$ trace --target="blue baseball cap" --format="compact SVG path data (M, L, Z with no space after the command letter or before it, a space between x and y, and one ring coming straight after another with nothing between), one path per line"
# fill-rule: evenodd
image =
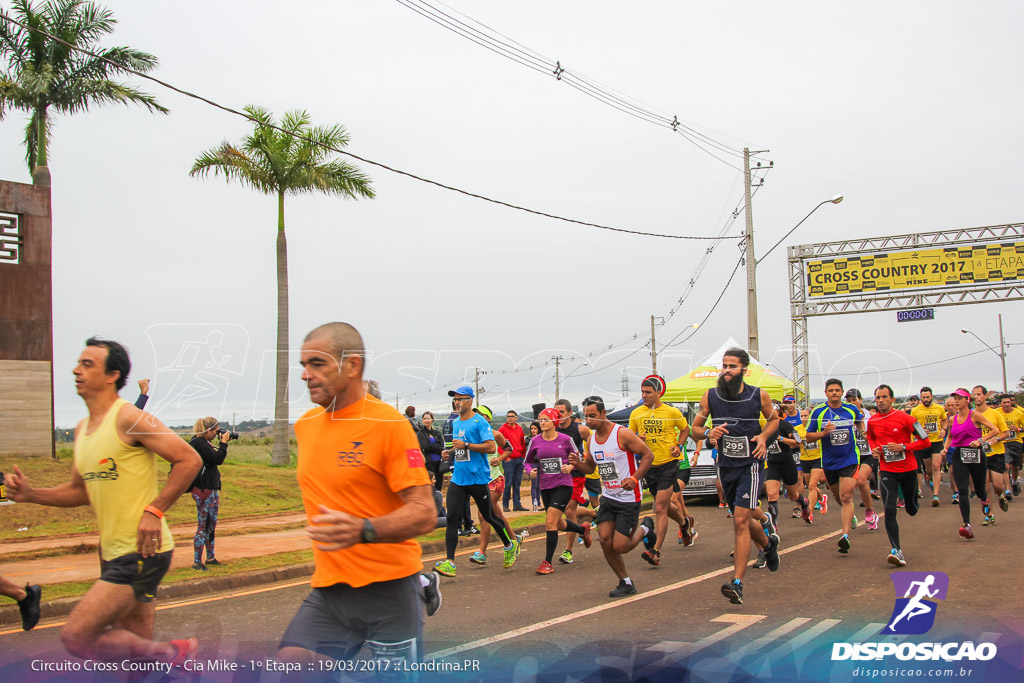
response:
M454 390L449 390L448 395L453 398L456 394L471 397L476 397L472 387L468 386L461 386Z

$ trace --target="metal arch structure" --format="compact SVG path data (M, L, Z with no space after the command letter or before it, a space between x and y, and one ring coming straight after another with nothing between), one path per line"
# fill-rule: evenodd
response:
M1000 225L858 239L794 246L788 248L789 280L791 311L793 378L798 400L807 401L810 393L808 318L871 311L897 310L912 307L937 307L1024 299L1024 268L1016 268L1012 274L998 271L999 279L992 281L961 281L917 288L907 287L880 287L877 291L810 295L809 264L862 259L867 263L893 254L913 260L917 250L929 249L963 253L971 250L1000 248L1011 249L1024 261L1024 222Z

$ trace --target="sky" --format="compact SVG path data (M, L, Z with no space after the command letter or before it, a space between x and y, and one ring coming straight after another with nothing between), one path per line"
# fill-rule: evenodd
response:
M1024 94L1016 84L1022 60L1016 28L1024 23L1024 8L1017 2L773 3L465 2L431 3L467 24L477 21L533 52L734 149L770 150L757 158L774 163L751 203L758 258L822 201L842 193L844 202L822 206L757 267L760 358L792 375L790 314L785 245L1021 222L1018 129ZM302 337L319 323L341 319L359 328L371 353L367 376L379 381L388 401L443 411L447 388L471 382L478 366L494 412L555 400L553 356L561 355L562 394L577 402L587 394L621 397L624 374L634 396L649 368L650 315L669 318L657 327L659 373L671 379L686 373L728 339L747 337L743 268L715 304L741 255L734 238L717 243L687 297L681 299L711 243L609 232L509 209L355 161L373 180L376 199L352 201L306 195L286 199L290 278L293 420L310 407L296 360ZM106 2L120 23L103 45L125 44L157 55L156 77L234 108L257 103L276 113L305 108L317 124L343 123L351 136L350 153L468 191L576 220L654 233L739 236L743 227L740 158L715 159L678 134L624 113L450 32L398 2L126 2ZM136 107L104 107L55 120L52 147L55 422L66 427L85 414L70 375L84 340L93 333L125 343L133 357L132 379L153 377L151 410L175 425L209 414L238 421L272 415L276 316L276 200L238 184L190 178L190 165L202 151L243 137L252 127L244 120L132 76L126 79L172 109L167 117ZM868 391L883 380L904 394L930 383L940 394L962 384L1002 385L999 357L961 327L998 346L998 314L1008 344L1024 343L1019 301L937 308L935 321L898 323L894 311L811 319L812 389L830 374ZM30 183L22 143L25 115L10 111L0 125L0 178ZM1006 365L1011 388L1024 373L1018 347L1010 345Z

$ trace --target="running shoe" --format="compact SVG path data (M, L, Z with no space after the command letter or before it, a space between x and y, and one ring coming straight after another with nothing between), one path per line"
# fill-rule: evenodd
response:
M660 552L657 548L653 548L647 552L646 550L641 554L641 558L653 566L659 566L660 562Z
M878 516L873 510L869 510L866 515L866 520L869 530L877 530L878 526Z
M204 572L208 571L208 568L201 562L197 562L192 565L192 569Z
M25 588L26 596L25 598L17 602L19 609L22 622L22 627L24 631L30 630L36 626L40 618L41 610L41 586L34 584L26 584Z
M694 517L688 515L685 517L686 523L686 530L684 531L683 542L684 547L691 547L698 534L695 528L695 521Z
M877 491L875 490L871 490L870 493L872 499L875 500L880 500L881 498Z
M520 551L520 544L517 539L513 539L511 546L504 549L503 568L507 569L512 567L515 563Z
M812 525L814 524L813 515L812 513L809 513L806 521L808 525Z
M898 500L897 504L897 508L905 508L905 502L901 499L902 500Z
M453 561L445 559L445 560L435 563L432 571L447 577L456 577L456 568Z
M1015 481L1012 486L1012 491L1015 496L1022 496L1022 490L1019 481Z
M887 558L887 562L892 565L901 567L907 564L903 554L900 549L893 548Z
M817 501L815 504L814 508L816 511L820 511L822 510L822 506L820 501Z
M728 512L727 510L726 518L733 518L733 514L731 510L729 510Z
M762 525L765 533L767 537L777 536L777 529L771 511L766 510L764 512L766 520Z
M959 530L959 534L966 539L970 540L974 538L974 534L970 524L963 524Z
M176 649L177 653L170 663L172 667L182 668L186 661L195 659L198 652L198 640L195 638L176 640L170 640L171 645Z
M205 564L209 567L210 566L221 566L224 564L215 559L208 559Z
M423 589L423 595L426 606L426 613L428 617L437 613L441 606L442 602L442 598L439 585L439 579L437 574L433 572L423 574L429 583Z
M857 528L859 524L858 519L856 515L854 515L852 519L851 525L851 529L855 529Z
M767 559L764 551L759 549L758 555L751 566L753 569L757 569L764 568L767 563Z
M616 588L609 593L609 597L615 598L619 597L623 597L636 594L637 592L635 585L631 583L627 584L625 580L620 580Z
M804 507L799 509L800 511L800 517L808 524L813 524L812 513L809 504Z
M802 512L801 508L798 506L793 509L791 516L793 518L801 518L802 516Z
M828 510L828 495L823 493L822 493L820 502L822 514L827 514Z
M471 528L469 530L469 534L472 535L478 535L481 533L479 528L477 525L473 524Z
M1008 500L1005 496L1001 496L999 500L999 506L1002 511L1008 512L1009 508L1009 504Z
M991 516L991 509L990 505L987 502L983 504L983 513L985 517Z
M459 529L457 533L459 537L467 537L471 535L469 530L465 529Z
M940 506L940 502L939 497L935 495L932 500L932 506L934 507L938 507Z
M983 521L983 526L990 526L995 524L996 522L995 516L991 514L986 515Z
M559 557L558 561L563 564L572 564L574 561L572 552L568 550L564 550Z
M487 556L479 551L476 551L467 559L472 563L480 565L486 565L487 561Z
M545 560L540 564L536 570L536 574L545 575L553 573L554 570L550 562Z
M578 535L577 538L577 544L581 545L585 544L581 535Z
M583 525L584 532L581 537L584 547L589 549L592 545L593 540L591 527L588 523Z
M958 504L959 502L959 493L957 492L953 492L952 495L951 503L954 504Z
M740 580L735 578L728 583L722 586L721 591L724 596L730 599L731 604L742 604L742 600L743 586Z
M649 550L653 549L656 542L656 537L654 529L654 521L652 517L648 516L641 521L641 526L645 527L646 530L643 537L643 543L646 549Z
M769 544L767 550L765 551L765 555L769 571L774 572L778 570L780 562L780 557L778 551L780 544L779 536L776 534L769 537Z
M677 544L683 544L684 540L684 531L682 527L680 525L678 532L677 540Z
M838 547L839 553L843 554L847 554L851 547L851 543L849 538L847 534L843 534L838 541Z
M977 496L976 492L975 491L971 491L969 494L969 498L972 499L976 498Z
M727 507L725 503L721 502L720 502L718 506L721 510L722 509Z
M922 496L922 491L919 487L917 490L917 496L920 497Z

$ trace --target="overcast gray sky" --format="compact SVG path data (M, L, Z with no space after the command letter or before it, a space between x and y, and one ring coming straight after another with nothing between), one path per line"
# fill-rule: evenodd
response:
M462 2L447 4L565 67L688 123L727 145L769 150L775 166L753 201L757 254L761 255L820 201L843 193L843 204L823 206L785 244L1020 222L1020 28L1024 11L1019 2L780 3ZM158 77L236 108L255 102L276 112L305 107L317 123L344 123L356 154L480 194L593 223L672 234L715 234L741 200L742 173L701 152L679 135L638 120L455 35L395 2L120 2L105 2L121 23L106 45L127 44L159 56ZM618 397L624 366L634 391L651 364L647 348L621 359L646 341L650 314L665 316L683 293L708 243L622 235L543 218L474 200L366 165L379 197L354 203L316 196L287 199L293 350L313 325L343 319L359 327L375 357L368 373L399 403L441 409L448 385L472 379L472 367L521 372L484 378L496 411L554 398L552 354L567 356L562 372L576 370L581 356L640 333L640 340L575 371L562 390L575 401L592 392ZM106 108L56 121L53 148L55 399L57 424L68 425L84 413L69 375L85 337L95 333L125 342L133 353L133 377L154 376L152 408L171 423L205 415L267 418L272 413L275 312L275 200L241 186L187 176L194 157L223 140L238 141L251 127L246 121L147 83L134 82L173 110L166 118L135 108ZM913 366L985 349L962 326L997 345L997 313L1002 313L1007 342L1024 342L1019 302L938 309L936 321L896 324L894 311L811 320L816 372L838 374L868 390L880 380L870 369ZM791 373L786 251L780 247L758 267L761 357ZM658 366L668 379L685 373L728 338L746 339L742 270L707 323ZM899 394L931 383L940 393L960 384L1001 384L999 359L990 351L946 364L883 374ZM717 246L692 295L656 334L665 342L708 313L740 255L734 240ZM0 125L1 177L28 182L21 143L25 118L14 111ZM292 390L293 418L310 406L296 368ZM1022 375L1018 347L1009 347L1010 385ZM742 216L728 230L739 235Z

